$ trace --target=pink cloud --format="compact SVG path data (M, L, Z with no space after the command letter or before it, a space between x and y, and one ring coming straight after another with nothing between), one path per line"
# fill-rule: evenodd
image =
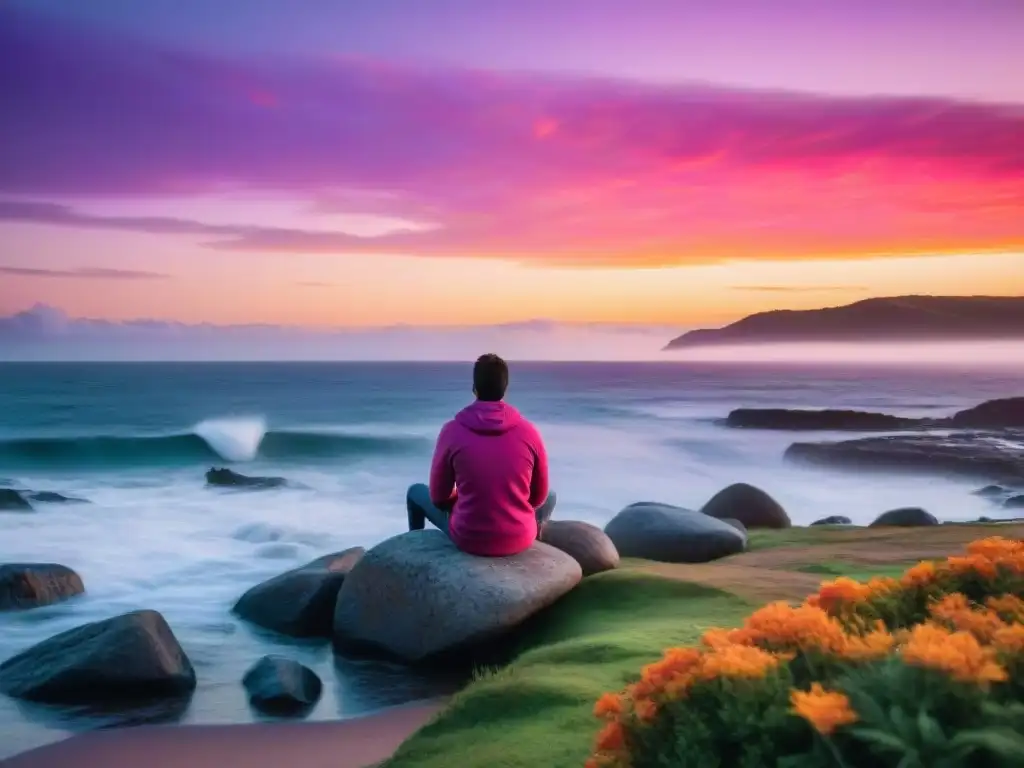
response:
M632 82L414 67L355 58L304 60L229 60L85 34L4 9L0 11L0 50L18 65L0 70L0 192L12 198L0 212L8 220L193 235L216 250L385 253L499 258L562 265L656 265L729 259L847 257L1024 249L1024 111L1022 107L924 99L847 98L727 89L708 85L652 86ZM339 232L274 228L247 221L230 227L177 219L84 215L71 208L23 203L25 196L67 199L106 195L203 195L224 188L267 191L315 203L319 210L386 215L433 225L429 229L362 238Z

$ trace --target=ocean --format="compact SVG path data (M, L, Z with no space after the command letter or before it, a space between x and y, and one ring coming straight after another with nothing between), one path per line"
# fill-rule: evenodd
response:
M324 695L310 718L329 719L356 715L428 695L448 685L391 665L336 658L324 643L282 643L234 618L229 609L247 587L326 553L357 545L370 546L405 529L404 494L409 483L423 481L440 424L471 399L471 365L447 363L0 364L0 484L85 498L90 504L38 504L35 514L0 513L0 562L60 562L80 572L88 595L61 605L0 615L0 660L73 626L143 607L163 612L196 667L199 684L187 710L170 712L103 713L24 704L0 696L0 758L83 729L151 719L204 724L254 720L240 683L244 670L265 653L282 652L312 667L325 681ZM851 474L786 465L781 456L791 441L839 436L729 430L714 423L735 407L846 407L917 416L940 416L988 399L1021 394L1020 371L971 369L660 363L514 363L508 400L538 424L549 448L552 482L560 500L554 516L604 525L623 505L646 499L697 508L722 487L739 480L757 485L779 499L797 525L836 513L866 524L887 508L921 505L943 520L967 519L999 512L969 492L982 483L959 479ZM205 488L204 471L223 464L245 474L283 476L300 486L254 492Z

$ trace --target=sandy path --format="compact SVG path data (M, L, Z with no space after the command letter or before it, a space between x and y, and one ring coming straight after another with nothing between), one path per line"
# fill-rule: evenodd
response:
M923 528L892 528L839 530L821 532L819 540L794 545L762 549L732 557L716 563L692 565L658 563L639 567L666 577L699 583L731 592L755 603L784 599L799 600L816 591L825 576L788 570L810 564L837 560L868 565L912 562L928 559L942 559L951 554L958 554L970 541L995 535L1019 539L1024 538L1024 524L1000 525L954 525Z
M344 721L305 723L271 723L211 726L149 726L120 730L98 731L77 735L58 743L37 748L0 762L0 768L229 768L366 768L387 759L403 741L428 722L443 705L444 701L432 701L391 709L381 713Z

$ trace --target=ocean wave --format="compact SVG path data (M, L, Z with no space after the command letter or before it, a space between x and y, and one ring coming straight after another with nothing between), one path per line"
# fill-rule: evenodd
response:
M423 439L408 435L365 434L338 429L324 430L271 430L259 419L226 419L201 422L188 432L160 435L117 435L31 436L0 439L0 466L21 468L146 466L151 465L181 466L214 462L244 462L259 459L288 462L350 457L374 454L390 454L415 449Z

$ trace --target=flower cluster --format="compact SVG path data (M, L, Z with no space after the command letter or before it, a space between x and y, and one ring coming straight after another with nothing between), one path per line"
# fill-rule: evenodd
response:
M971 543L964 555L911 566L900 579L877 578L864 583L843 577L826 583L800 605L773 602L753 612L739 628L707 631L697 647L668 649L661 659L644 667L639 679L620 693L606 693L597 703L594 715L606 721L586 768L625 768L636 765L726 765L726 756L736 764L772 763L783 757L792 765L815 765L827 753L829 762L848 765L897 765L902 758L896 746L906 741L906 754L927 754L929 750L949 761L964 749L964 760L988 748L982 735L1002 703L1019 701L1024 687L1024 541L993 537ZM918 710L913 721L923 730L880 735L893 721L911 715L907 708ZM773 731L744 745L742 733L755 727ZM1024 761L1024 732L1017 743L1003 738L998 749L1019 749ZM971 729L971 738L947 743L959 730ZM1008 728L1000 721L999 732L1004 738ZM903 713L893 717L888 705Z

